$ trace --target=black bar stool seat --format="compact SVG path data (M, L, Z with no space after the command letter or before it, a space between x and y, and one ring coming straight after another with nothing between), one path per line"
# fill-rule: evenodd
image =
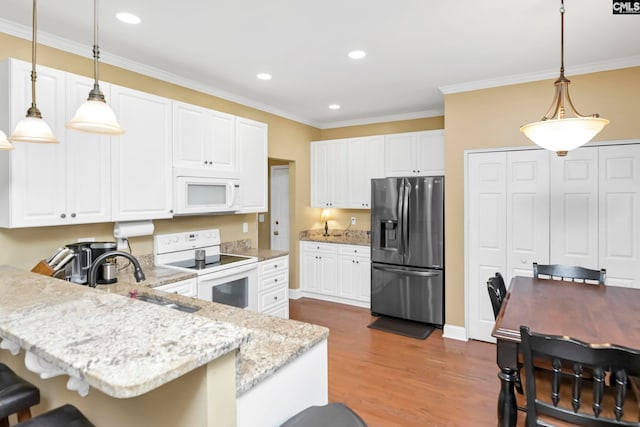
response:
M345 405L341 403L330 403L323 406L312 406L305 409L292 417L280 427L367 427L367 425L355 412Z
M0 426L8 426L8 417L12 414L17 414L19 421L28 420L31 416L30 408L40 403L40 391L36 386L23 379L10 369L7 365L0 363Z
M67 404L44 413L31 419L16 425L16 427L95 427L77 408L71 405Z

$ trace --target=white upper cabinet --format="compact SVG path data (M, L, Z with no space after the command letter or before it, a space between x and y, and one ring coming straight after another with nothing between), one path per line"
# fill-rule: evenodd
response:
M323 208L347 208L347 165L346 144L347 140L341 139L337 140L311 142L311 206Z
M190 104L173 101L173 166L177 168L196 169L210 176L238 178L238 151L235 134L235 116Z
M374 136L372 137L353 138L348 140L347 145L347 196L348 200L347 207L357 209L370 209L371 187L371 179L384 177L384 136Z
M112 138L113 221L123 221L168 218L172 217L172 145L172 105L171 100L131 89L113 85L111 91L111 104L125 134Z
M59 225L109 221L111 217L110 200L110 181L108 139L66 129L63 124L72 118L77 108L85 101L92 86L92 80L46 67L37 66L37 106L58 140L59 144L16 143L14 151L1 153L0 191L2 202L0 223L4 227L25 227ZM1 98L8 101L2 107L2 127L9 134L24 116L31 101L30 63L11 59L2 62Z
M423 176L444 175L444 131L440 130L427 131L385 135L385 175L390 177L395 176Z
M267 188L268 180L268 128L266 124L239 117L236 120L236 135L239 154L240 192L241 208L237 213L265 212L268 208L268 192Z

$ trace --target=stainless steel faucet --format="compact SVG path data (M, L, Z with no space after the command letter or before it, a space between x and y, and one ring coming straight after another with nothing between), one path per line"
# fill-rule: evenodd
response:
M120 251L110 251L100 255L95 259L91 265L87 274L88 286L92 287L96 287L97 271L101 264L108 258L119 256L129 259L133 263L134 267L134 276L137 282L145 280L145 276L137 259L132 255L128 253Z

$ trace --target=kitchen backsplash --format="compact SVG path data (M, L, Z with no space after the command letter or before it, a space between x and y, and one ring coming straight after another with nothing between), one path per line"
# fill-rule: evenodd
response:
M239 240L229 242L225 242L221 243L221 249L220 247L222 253L232 253L236 252L240 250L249 249L251 248L251 239L245 239Z

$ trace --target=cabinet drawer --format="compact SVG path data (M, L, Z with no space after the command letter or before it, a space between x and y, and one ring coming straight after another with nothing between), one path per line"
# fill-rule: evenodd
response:
M268 292L260 294L259 302L260 306L259 310L262 312L268 310L276 305L280 304L287 301L288 295L288 287L281 287Z
M277 274L270 274L265 277L260 276L258 290L260 291L270 289L277 286L288 286L288 270L286 271L282 271Z
M314 252L331 253L337 253L337 245L332 243L310 242L303 242L302 247L304 251Z
M178 294L191 297L196 297L197 293L196 289L197 287L195 278L172 283L156 287L154 289L166 292Z
M289 305L287 301L286 303L278 304L273 306L268 310L263 312L263 314L265 314L285 319L289 319Z
M338 247L338 254L343 255L363 257L370 258L370 246L351 245L347 245L339 244Z
M288 269L289 266L288 261L288 256L286 257L281 257L261 262L259 268L259 272L260 276L275 273L280 273Z

